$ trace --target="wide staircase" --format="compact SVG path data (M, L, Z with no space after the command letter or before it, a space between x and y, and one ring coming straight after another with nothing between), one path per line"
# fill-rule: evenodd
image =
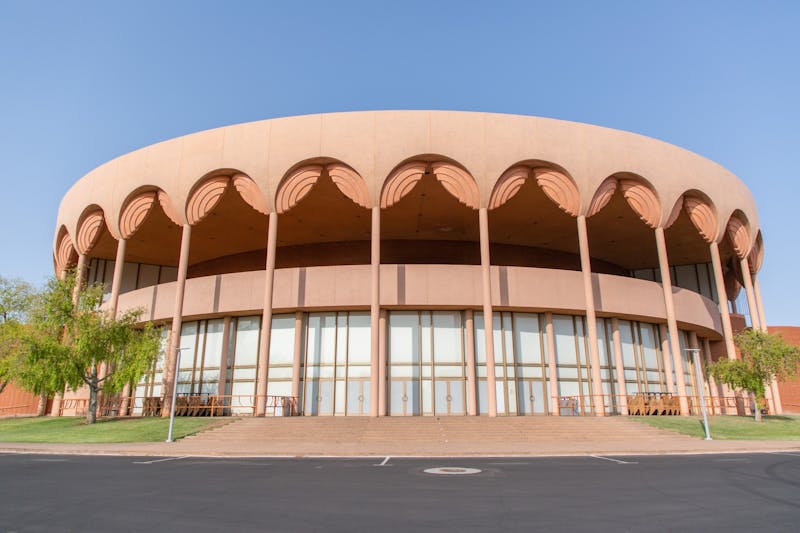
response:
M472 455L528 455L618 453L637 451L657 453L675 448L689 448L696 439L655 428L624 417L401 417L372 418L359 417L278 417L274 418L241 418L179 441L178 446L187 454L213 454L222 452L245 455L349 455L353 456L376 455L430 455L449 456Z

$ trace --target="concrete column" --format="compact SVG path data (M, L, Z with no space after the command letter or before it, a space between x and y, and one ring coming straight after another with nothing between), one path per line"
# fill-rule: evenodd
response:
M587 229L585 216L579 215L577 219L581 266L586 307L587 328L589 347L594 407L596 416L605 416L605 404L601 378L596 317L593 289Z
M762 330L758 307L756 300L747 257L740 259L740 263L748 305L750 313L752 328L758 330Z
M658 226L655 231L659 262L666 311L669 336L676 377L677 392L679 396L680 410L682 415L689 415L689 408L686 393L682 355L680 351L679 333L675 315L671 280L663 228Z
M666 324L659 324L659 335L661 339L661 348L663 364L665 375L665 380L668 393L675 394L675 388L672 359Z
M294 344L293 360L292 383L291 395L293 396L299 409L300 387L300 381L301 365L303 358L303 338L305 332L303 326L303 311L296 311L295 315Z
M266 411L267 387L272 315L275 258L277 242L278 216L276 212L270 212L269 218L266 261L265 270L265 286L259 350L257 372L257 381L255 405L255 416L264 416Z
M380 382L379 378L380 340L379 328L380 310L380 205L372 206L371 229L371 302L370 306L371 324L371 378L370 382L371 390L370 415L374 417L379 415Z
M752 279L754 290L755 299L760 321L761 329L764 332L768 332L767 322L764 311L763 302L760 289L759 278L757 274L752 274ZM770 386L775 407L774 414L782 414L782 403L777 380L772 380Z
M616 317L612 319L612 330L613 352L616 379L617 383L617 395L620 414L627 416L629 413L627 403L627 391L624 367L621 344L621 337L619 329L619 321Z
M701 363L701 368L699 369L702 381L696 384L693 395L693 403L698 409L697 413L700 414L700 407L699 403L700 399L700 393L699 395L700 388L704 388L706 380L705 373ZM688 335L688 347L692 349L700 349L700 346L696 332L690 331ZM691 372L692 377L696 379L697 369ZM694 361L693 355L690 361L690 365L692 365ZM702 361L702 356L697 359Z
M473 310L469 309L465 311L465 354L467 377L467 411L469 416L476 416L478 413L476 365L475 360L474 325L474 315Z
M192 227L188 224L183 224L182 234L174 304L173 309L173 316L163 375L163 389L162 416L166 417L170 415L173 388L176 384L177 376L175 367L180 340L184 295L188 266L190 244Z
M493 313L491 295L491 279L488 222L488 210L482 206L479 210L479 224L483 301L483 312L484 324L487 379L488 415L492 417L497 417L496 381L493 338Z
M79 293L85 282L85 278L86 262L87 259L86 254L79 254L75 274L75 285L73 289L73 303L77 303Z
M550 407L551 415L556 416L560 416L559 396L559 387L557 367L557 360L555 346L555 342L553 322L553 316L550 311L545 314L545 330L547 350L549 378L550 402Z
M387 336L386 332L388 311L384 309L380 311L379 320L379 356L378 379L379 384L378 389L378 398L379 416L384 416L388 415L386 402L387 396L387 369L386 344Z
M712 405L711 414L722 414L723 412L719 397L719 389L712 375L708 375L707 378L708 379L709 391ZM712 364L710 342L708 338L704 338L702 343L703 345L703 356L702 358L707 366Z
M126 239L122 238L118 242L109 303L110 308L109 311L112 318L117 318L118 303L124 267L126 247ZM127 416L129 408L131 386L129 382L123 387L120 409L120 416Z
M223 319L223 327L222 348L220 362L220 370L217 390L218 402L222 405L229 405L227 398L223 398L226 394L226 388L228 376L228 363L230 355L230 341L231 317L227 316ZM222 410L217 414L223 414Z
M710 243L710 251L715 284L718 298L727 356L730 359L736 359L736 351L733 339L733 332L727 302L727 297L718 246L716 242Z

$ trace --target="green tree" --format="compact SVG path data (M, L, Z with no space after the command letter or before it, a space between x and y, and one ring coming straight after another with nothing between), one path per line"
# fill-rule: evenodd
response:
M10 279L0 276L0 394L4 390L8 383L13 379L15 370L17 366L17 356L20 346L20 338L24 329L24 325L31 310L36 289L31 284L19 279Z
M800 348L787 343L780 335L767 333L753 329L748 329L739 333L735 338L735 342L742 358L736 360L722 359L709 366L708 373L718 381L734 388L739 388L750 393L756 405L754 417L756 421L761 421L761 409L766 405L765 396L766 385L774 379L780 380L796 375L800 361Z
M87 423L94 423L96 419L98 394L102 391L111 395L120 391L126 383L137 382L151 366L158 354L160 346L158 332L151 326L137 327L140 310L129 311L114 319L101 307L103 290L102 285L90 285L75 291L75 275L69 275L62 279L51 279L35 300L30 316L30 328L20 336L21 347L17 356L19 362L16 377L24 387L38 394L51 395L62 390L65 384L74 391L85 385L89 391L89 403L86 414ZM102 376L99 371L101 367L107 369Z

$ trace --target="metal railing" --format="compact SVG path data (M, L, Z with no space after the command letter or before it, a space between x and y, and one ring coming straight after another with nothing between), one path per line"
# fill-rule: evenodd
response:
M215 395L208 393L177 393L175 416L251 416L255 415L258 398L265 398L267 416L295 416L299 414L297 397L270 395L260 397L253 395ZM115 397L106 399L99 404L98 411L99 416L115 417L123 415L123 404L127 404L127 411L124 416L160 416L164 403L162 397L139 397L127 398ZM89 398L72 398L63 400L59 409L58 415L85 416L89 402Z

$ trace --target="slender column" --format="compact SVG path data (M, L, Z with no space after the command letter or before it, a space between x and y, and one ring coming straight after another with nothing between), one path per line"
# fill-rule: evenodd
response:
M86 254L79 254L75 274L75 285L73 289L73 302L77 304L79 293L85 282L85 277L86 261L87 257Z
M719 390L717 385L713 376L707 375L710 396L712 400L712 405L711 414L722 414L720 401L719 400ZM703 359L707 367L712 364L710 342L708 338L703 338Z
M595 416L605 416L605 404L601 378L598 346L597 327L589 249L585 215L578 215L577 220L581 267L583 280L587 322L587 331L589 339L589 352L591 364L591 373L595 412Z
M387 378L386 374L387 370L386 345L386 328L388 311L384 309L380 311L379 326L379 360L378 377L379 385L378 389L379 395L378 403L379 409L379 416L387 416L387 404L386 406L387 393L386 389L387 385Z
M658 226L655 231L659 262L667 319L671 350L674 364L681 414L688 415L689 411L685 385L682 355L680 349L679 334L675 314L671 280L663 228Z
M468 415L475 416L478 414L477 400L477 384L475 354L474 331L474 315L473 310L469 309L465 313L465 353L467 377L467 403Z
M303 311L296 311L295 315L294 336L293 368L292 375L292 385L291 394L299 407L300 389L300 382L301 364L303 356L302 350L304 333L303 322Z
M726 352L728 359L736 359L736 351L733 339L733 332L727 302L727 297L718 246L716 242L710 243L710 251L719 306L722 322L723 332L726 348Z
M490 417L497 417L496 381L493 336L493 315L491 295L491 279L488 222L488 210L482 206L479 210L479 224L483 301L483 310L487 381L488 413Z
M617 393L619 409L621 415L628 415L627 392L624 365L622 354L621 341L621 337L619 329L619 320L615 316L612 320L612 335L614 363L616 371L615 373L617 382Z
M763 302L760 289L759 278L757 274L752 274L752 279L756 304L762 332L768 332L767 322L764 311ZM779 387L777 380L772 380L770 386L775 407L774 414L783 414L782 405Z
M126 247L126 239L121 238L118 242L111 289L111 293L109 302L110 306L110 315L113 319L117 317L118 303L124 266ZM123 387L120 410L120 416L124 416L128 415L131 387L129 382Z
M371 303L370 307L371 323L371 392L370 415L374 417L379 416L379 399L380 395L379 366L380 336L379 331L380 309L380 205L372 206L371 233Z
M699 413L700 407L699 403L700 401L700 388L704 388L706 380L705 372L701 362L701 367L699 370L702 382L696 383L696 386L693 390L693 402L697 407ZM696 332L690 331L688 335L688 340L689 348L694 349L700 349L700 346ZM695 368L691 374L694 380L696 378L698 370ZM693 357L689 360L689 364L692 365L694 361ZM698 358L699 361L702 358Z
M555 346L555 342L553 322L553 316L550 311L545 314L545 330L547 350L550 392L550 411L553 416L560 416L559 387L557 368L557 360Z
M175 366L180 339L185 286L188 267L189 252L192 226L184 223L182 234L173 313L170 335L163 373L163 389L162 416L166 417L170 414L173 389L176 385L177 377Z
M670 349L669 339L666 325L662 324L659 324L659 333L661 340L661 345L662 357L665 375L665 380L668 393L675 394L675 387L671 352Z
M226 388L228 376L228 364L230 356L229 352L230 348L231 322L231 317L227 316L224 318L223 325L222 350L220 361L220 369L218 381L217 396L222 399L220 403L223 405L228 405L227 400L228 399L222 398L226 396ZM221 410L218 414L223 414Z
M750 316L753 329L762 330L759 315L758 306L755 297L752 280L750 276L749 262L746 256L740 260L741 268Z
M266 411L266 403L269 357L271 334L274 276L277 239L278 217L277 212L270 212L269 219L265 272L265 286L258 362L255 411L255 416L264 416Z

